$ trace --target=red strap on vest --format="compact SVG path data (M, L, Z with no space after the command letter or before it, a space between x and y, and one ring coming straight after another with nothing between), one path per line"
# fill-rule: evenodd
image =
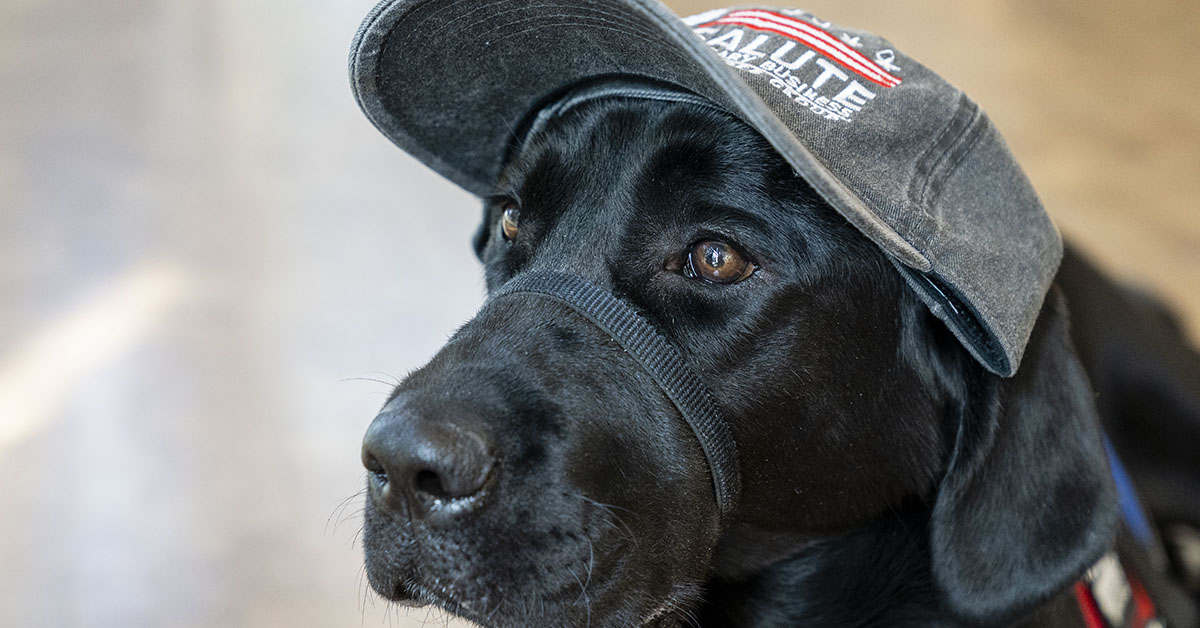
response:
M1146 589L1133 574L1114 563L1122 571L1129 588L1129 604L1119 611L1122 616L1118 621L1111 617L1106 618L1105 614L1101 609L1093 589L1095 585L1091 572L1088 576L1075 583L1073 591L1087 628L1154 628L1162 625L1157 619L1156 608Z
M1082 581L1077 581L1074 586L1074 592L1087 628L1108 628L1099 610L1089 587Z
M1151 620L1155 620L1157 616L1157 612L1154 604L1148 593L1139 581L1132 574L1128 574L1135 606L1134 613L1134 628L1146 628Z

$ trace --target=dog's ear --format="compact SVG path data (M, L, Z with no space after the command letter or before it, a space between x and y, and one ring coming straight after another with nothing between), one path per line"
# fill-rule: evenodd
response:
M1101 436L1092 390L1069 339L1065 301L1056 286L1046 298L1019 370L1008 380L978 371L961 414L955 447L938 492L930 524L933 573L949 610L973 623L990 624L1005 621L1027 610L1071 584L1108 549L1116 531L1117 501Z

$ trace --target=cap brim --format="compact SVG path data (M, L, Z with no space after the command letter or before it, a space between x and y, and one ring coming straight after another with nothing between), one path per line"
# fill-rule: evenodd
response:
M385 0L365 19L352 48L350 71L355 97L370 120L385 136L444 176L478 196L488 195L504 164L505 150L522 120L540 104L569 85L608 75L638 76L674 84L715 102L759 131L794 168L843 216L900 262L922 273L931 270L930 262L871 210L800 143L757 94L677 17L656 2L641 0L487 0Z

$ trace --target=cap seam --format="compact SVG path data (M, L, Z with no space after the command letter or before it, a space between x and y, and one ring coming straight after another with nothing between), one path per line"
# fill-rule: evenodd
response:
M958 105L945 126L917 163L917 175L923 179L912 198L922 212L929 216L933 215L932 209L933 205L930 199L931 185L941 169L943 164L965 133L969 131L978 113L978 107L964 94L960 92Z
M926 184L927 190L925 194L927 202L931 208L938 204L945 183L971 152L982 137L987 126L985 117L980 110L976 109L976 115L969 126L947 152L945 157L928 179Z

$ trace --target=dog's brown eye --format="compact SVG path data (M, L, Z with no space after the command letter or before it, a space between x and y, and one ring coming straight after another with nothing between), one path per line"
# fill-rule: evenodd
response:
M705 240L696 244L689 253L688 264L691 276L698 277L714 283L729 284L744 279L754 272L755 266L727 243L715 240Z
M520 211L518 206L514 203L507 203L504 207L500 222L501 230L505 239L512 242L517 237L519 230L519 219Z

